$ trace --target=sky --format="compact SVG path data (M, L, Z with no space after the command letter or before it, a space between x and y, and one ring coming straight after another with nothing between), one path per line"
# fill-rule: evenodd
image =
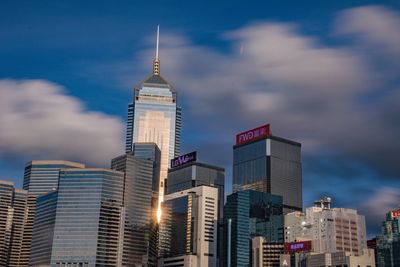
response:
M273 134L302 143L303 182L304 208L312 205L313 201L325 195L331 196L335 207L355 208L366 217L369 237L378 233L386 212L400 206L400 161L398 156L400 129L400 1L188 1L168 0L163 1L118 1L117 5L109 1L2 1L0 5L0 179L13 181L17 187L22 187L24 164L33 159L63 159L82 162L90 166L109 167L111 158L123 153L127 106L132 98L134 86L150 74L155 53L155 29L160 24L160 49L161 75L171 82L178 92L178 103L183 108L182 153L198 150L199 160L226 168L226 194L231 193L232 171L232 148L237 133L269 123Z

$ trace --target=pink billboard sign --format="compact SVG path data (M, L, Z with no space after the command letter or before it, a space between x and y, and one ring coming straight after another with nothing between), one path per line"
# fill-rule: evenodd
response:
M268 124L261 126L241 133L236 135L236 145L238 145L250 142L256 140L265 138L270 136L270 125Z

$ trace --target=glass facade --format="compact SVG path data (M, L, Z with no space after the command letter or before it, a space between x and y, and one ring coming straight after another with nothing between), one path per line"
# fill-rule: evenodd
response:
M43 194L57 190L60 169L65 168L84 168L86 165L78 163L66 161L52 160L38 160L36 161L32 161L27 163L25 167L23 189L28 190L30 194L36 197Z
M121 250L120 235L122 229L124 174L118 171L103 169L62 169L60 173L53 243L51 262L51 267L66 266L86 266L90 267L101 266L118 266L121 257L119 254Z
M271 242L283 243L284 239L283 205L281 196L273 195L268 193L251 190L235 192L227 197L227 202L224 209L224 220L226 225L231 218L231 233L225 232L227 241L229 234L231 242L230 246L231 266L250 266L251 258L251 240L253 237L260 236L264 237ZM224 255L226 260L228 256L228 252L225 248ZM227 248L228 244L224 246Z
M153 143L135 143L133 152L116 158L112 160L112 168L125 173L124 201L125 213L123 249L122 262L123 266L156 266L157 262L157 216L160 160L161 154L157 146Z
M161 152L160 181L159 197L161 202L163 198L164 188L164 180L166 179L170 160L179 154L180 146L181 110L177 105L177 95L175 90L163 77L158 74L153 74L142 82L140 88L135 88L133 102L129 104L128 111L127 133L126 142L126 153L132 152L134 143L153 142L160 148Z
M0 181L0 266L7 266L9 261L9 250L12 230L13 208L12 209L13 189L14 191L13 183L6 181Z
M376 266L379 267L391 267L400 266L400 209L391 211L386 214L386 218L384 222L382 222L381 235L377 235L377 244L376 251L377 249Z
M233 191L236 192L242 190L256 190L282 196L283 200L285 213L298 210L302 211L302 179L301 156L301 144L285 139L273 136L256 141L234 146L233 184Z
M33 229L32 238L31 257L29 266L35 267L46 266L50 266L51 258L52 246L53 242L57 200L58 192L54 191L38 197L36 203L36 211Z

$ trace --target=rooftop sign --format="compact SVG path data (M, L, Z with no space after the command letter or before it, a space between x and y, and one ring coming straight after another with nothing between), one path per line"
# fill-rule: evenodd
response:
M197 159L197 153L198 152L194 151L175 158L171 160L171 168L173 168L178 167L190 162L198 160Z
M265 138L270 136L270 126L271 125L267 124L265 125L264 125L254 129L246 131L236 135L236 145L238 145L250 142L256 140Z
M400 217L400 210L396 210L391 212L392 214L392 218L395 218Z
M284 245L284 249L285 253L294 253L304 251L311 251L312 246L311 245L311 241L300 241L302 242L297 242L285 243Z

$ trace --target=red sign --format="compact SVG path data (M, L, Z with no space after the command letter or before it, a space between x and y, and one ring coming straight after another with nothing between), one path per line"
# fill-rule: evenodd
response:
M400 217L400 210L398 210L390 212L392 213L392 218L395 218Z
M284 252L287 253L292 253L304 251L311 251L312 247L312 245L311 241L300 241L302 242L297 242L285 243L284 246Z
M256 140L265 138L270 136L270 125L268 124L256 128L242 133L236 135L236 145L238 145L250 142Z

